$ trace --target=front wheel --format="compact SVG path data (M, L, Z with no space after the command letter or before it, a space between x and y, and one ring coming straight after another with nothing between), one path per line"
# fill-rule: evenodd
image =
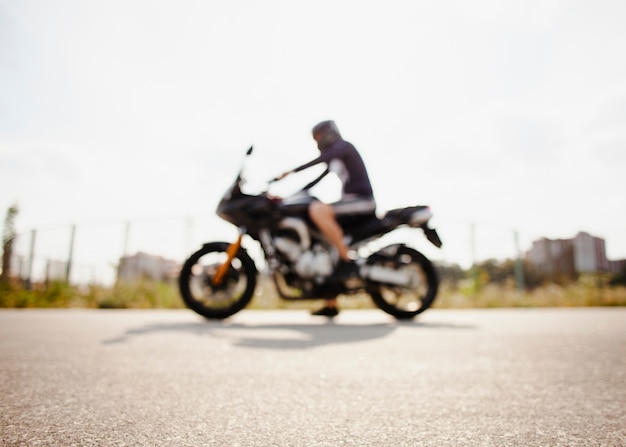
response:
M434 266L424 255L413 249L402 245L393 245L383 249L369 257L367 263L405 272L412 278L410 286L387 285L371 281L367 286L367 290L377 307L398 319L410 319L429 308L435 300L438 288L438 278Z
M190 256L182 267L179 278L179 290L187 307L208 319L224 319L243 309L250 301L253 295L256 284L257 271L254 263L244 249L240 248L230 262L223 278L219 284L214 284L213 280L219 268L228 261L227 250L230 244L222 242L207 243L199 250Z

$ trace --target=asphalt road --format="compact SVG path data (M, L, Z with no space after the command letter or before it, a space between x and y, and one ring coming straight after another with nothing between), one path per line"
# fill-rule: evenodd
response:
M399 323L377 310L344 312L334 322L299 311L245 311L224 322L207 322L189 311L0 310L0 445L8 446L380 446L626 446L626 309L585 309L500 310L429 310L412 323Z

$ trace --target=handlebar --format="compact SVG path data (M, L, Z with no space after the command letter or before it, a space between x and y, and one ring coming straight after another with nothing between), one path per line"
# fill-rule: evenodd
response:
M289 174L293 171L288 171L268 181L268 183L273 183L279 181L283 179Z

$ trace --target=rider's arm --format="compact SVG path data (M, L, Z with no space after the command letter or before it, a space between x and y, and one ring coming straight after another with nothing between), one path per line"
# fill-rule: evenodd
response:
M322 155L317 158L294 169L290 172L299 172L308 168L316 165L323 162L327 162L327 158Z
M337 151L332 149L328 149L321 153L319 157L292 170L284 173L278 178L281 179L285 177L290 174L302 171L318 164L323 163L329 163L332 159L337 157ZM321 176L326 175L325 173Z
M325 157L321 156L317 158L292 170L288 171L285 172L278 177L277 176L276 180L280 180L293 173L299 172L310 167L326 161ZM316 180L316 182L318 181L320 180Z
M305 186L302 190L305 191L310 189L320 182L320 181L331 171L327 168L320 176Z

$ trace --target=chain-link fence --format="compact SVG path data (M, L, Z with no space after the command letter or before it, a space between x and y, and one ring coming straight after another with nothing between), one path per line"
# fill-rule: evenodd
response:
M180 264L204 242L219 240L233 241L237 230L214 215L187 217L157 218L123 222L104 222L63 225L36 229L20 233L14 242L11 266L13 276L19 277L27 283L55 280L65 280L74 284L94 284L109 285L116 281L122 260L139 256L150 257L153 263L162 260L166 265ZM437 224L437 228L444 243L440 250L429 243L419 230L406 228L397 230L376 243L380 245L393 242L404 242L418 249L435 262L446 264L457 264L467 269L477 262L489 259L522 259L534 240L539 239L541 235L500 226L465 222L446 222ZM257 244L249 239L243 243L257 261L262 262L262 255Z

